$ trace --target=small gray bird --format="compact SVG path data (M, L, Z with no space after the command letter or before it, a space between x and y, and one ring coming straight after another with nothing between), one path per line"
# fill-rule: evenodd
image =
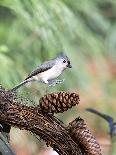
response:
M57 57L48 61L46 61L42 64L40 65L33 71L28 75L26 79L19 84L15 86L15 87L10 90L13 91L14 91L21 87L23 85L29 82L33 81L37 81L42 82L46 84L52 85L54 83L60 83L63 81L61 80L55 80L68 66L68 68L72 68L72 67L68 58L62 51L61 53L59 53Z

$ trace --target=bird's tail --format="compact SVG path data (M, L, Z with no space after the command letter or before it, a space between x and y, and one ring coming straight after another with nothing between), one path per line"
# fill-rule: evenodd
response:
M25 80L20 83L13 88L12 87L11 91L15 91L22 86L27 83L31 81L32 81L32 79L29 79Z

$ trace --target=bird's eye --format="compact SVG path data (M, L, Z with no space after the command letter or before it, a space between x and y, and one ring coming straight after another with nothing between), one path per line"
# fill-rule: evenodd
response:
M63 63L66 63L66 60L63 60Z

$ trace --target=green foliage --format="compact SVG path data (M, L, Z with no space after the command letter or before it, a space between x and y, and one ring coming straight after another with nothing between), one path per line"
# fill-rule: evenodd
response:
M67 71L65 76L68 76L66 81L70 84L68 86L64 84L67 89L72 88L77 85L79 89L83 89L88 91L91 83L94 77L88 71L87 64L92 60L97 69L95 72L97 71L100 82L100 86L103 90L109 80L110 73L107 70L107 60L110 56L111 61L114 61L116 57L115 51L116 49L116 24L115 19L116 15L115 13L116 5L115 1L106 0L102 1L98 0L89 0L85 1L79 0L75 1L75 0L70 1L68 0L52 0L46 1L32 0L28 1L22 0L5 0L0 2L1 6L0 7L1 16L0 17L0 51L1 69L3 73L0 77L1 82L8 86L12 86L16 83L22 80L33 68L46 59L52 58L61 50L65 51L70 58L74 66L70 76L70 71ZM70 82L73 80L75 82Z
M45 59L54 57L56 53L62 50L66 52L72 60L74 68L71 75L67 79L70 87L74 87L75 83L80 89L84 89L88 91L90 83L93 78L91 74L88 72L88 68L86 66L91 59L93 60L96 66L101 85L103 90L109 78L109 72L107 72L107 58L115 59L116 55L115 54L116 46L115 48L116 38L116 27L115 16L116 2L112 1L106 1L94 0L85 1L79 0L75 2L75 0L70 1L66 0L61 1L59 0L53 1L55 0L44 1L32 0L28 1L22 0L15 0L11 1L5 0L1 2L1 10L0 8L2 14L0 20L0 51L1 69L3 73L0 77L2 83L11 86L22 79L29 72L38 64ZM71 79L75 82L71 82L70 78ZM66 76L70 73L68 71L67 75Z
M116 24L115 19L116 15L115 13L116 5L115 1L106 0L102 1L98 0L89 0L85 1L79 0L75 1L75 0L70 1L68 0L52 0L46 1L32 0L28 1L22 0L13 0L11 1L5 0L0 2L1 6L0 7L1 14L0 19L0 51L1 69L3 73L0 77L1 82L10 87L16 83L20 81L36 66L43 61L47 59L52 58L61 50L65 51L70 58L73 64L73 69L70 75L70 71L67 71L64 76L68 78L63 86L68 89L77 86L81 90L86 90L87 92L94 77L88 71L87 65L92 59L97 70L94 72L98 72L98 76L100 81L100 86L103 90L109 80L110 73L107 70L107 60L109 56L112 62L116 57L115 51L116 49L115 42L116 44ZM67 81L69 84L67 87Z

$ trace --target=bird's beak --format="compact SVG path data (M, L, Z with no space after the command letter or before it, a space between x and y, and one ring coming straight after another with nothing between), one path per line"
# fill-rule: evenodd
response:
M69 68L72 68L71 64L67 64L68 69Z

